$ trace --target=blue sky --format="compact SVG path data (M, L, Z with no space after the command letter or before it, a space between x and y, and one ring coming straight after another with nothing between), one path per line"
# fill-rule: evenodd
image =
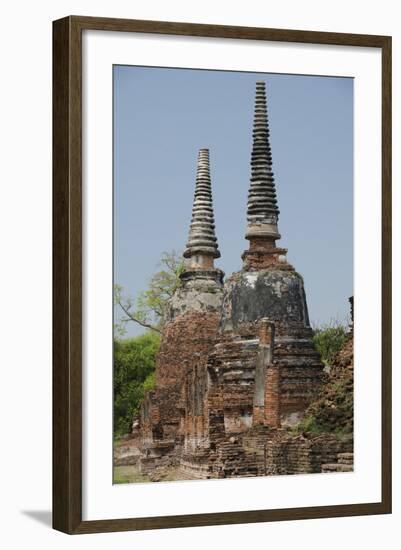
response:
M353 292L353 79L346 78L122 66L114 66L114 281L133 297L146 288L163 252L171 250L184 251L191 215L198 149L205 146L210 149L211 171L216 227L221 257L216 263L228 276L241 268L241 255L249 243L245 239L247 194L249 182L254 93L256 80L266 81L273 164L280 212L279 227L282 238L277 244L288 249L288 259L304 278L311 323L326 323L333 319L344 320L348 314L348 298ZM129 335L139 334L141 330L132 323L127 326Z

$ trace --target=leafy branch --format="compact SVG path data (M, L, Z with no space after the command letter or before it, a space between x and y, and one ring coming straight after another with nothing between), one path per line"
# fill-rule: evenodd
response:
M145 328L147 328L161 334L161 330L140 318L141 312L135 313L132 309L133 305L130 298L126 298L126 303L123 302L122 293L122 287L119 285L115 285L114 292L114 298L115 304L120 306L126 317L121 318L120 322L124 324L130 321L134 322ZM120 327L116 327L120 333L124 333L126 331Z
M115 326L115 332L124 335L126 331L125 326L127 322L134 322L145 328L152 330L160 334L162 330L166 317L169 301L181 283L180 276L184 270L184 266L182 256L173 250L172 252L164 252L159 264L163 268L151 277L148 289L141 292L135 300L128 296L124 296L123 289L120 285L115 285L114 290L114 303L121 309L123 316Z

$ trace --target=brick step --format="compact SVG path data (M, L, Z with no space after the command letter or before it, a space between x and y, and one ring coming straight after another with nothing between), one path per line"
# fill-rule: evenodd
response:
M353 465L349 464L331 463L328 464L322 464L322 472L352 472L353 470Z
M256 477L258 476L258 472L257 468L249 469L251 468L232 469L228 469L226 468L224 469L225 477Z
M339 453L337 456L338 462L341 464L353 464L354 460L354 454L352 453Z

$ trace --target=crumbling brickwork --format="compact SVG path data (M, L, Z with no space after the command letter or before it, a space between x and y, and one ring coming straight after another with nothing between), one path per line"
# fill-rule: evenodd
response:
M220 319L218 313L214 312L207 313L190 311L176 318L170 323L168 323L165 329L160 349L157 356L156 367L156 381L157 387L165 387L176 384L178 380L183 380L188 365L193 363L194 357L206 357L209 351L213 346L216 340Z
M168 455L175 457L183 440L183 434L186 430L184 414L185 410L182 405L184 382L189 373L189 369L197 359L201 368L216 340L219 323L219 317L217 313L189 312L175 319L167 326L157 358L156 365L156 389L147 393L141 409L141 429L142 471L148 473L150 465L161 465L160 459ZM196 399L200 391L193 389L201 386L197 377L193 384L187 386L190 390L195 391ZM198 401L196 401L196 411L202 411ZM187 426L191 422L187 419ZM201 413L197 415L202 417Z
M142 408L142 471L147 472L167 464L166 456L176 465L178 459L183 478L229 477L233 475L261 475L264 470L260 465L260 446L250 450L242 446L242 436L258 426L266 428L263 451L264 462L268 451L267 440L275 440L278 428L296 424L321 385L322 366L311 342L311 331L306 327L287 326L283 323L275 323L265 318L255 321L238 323L235 331L227 331L221 326L219 313L188 312L175 318L167 327L157 361L157 389L148 394ZM270 459L270 471L276 468L274 460ZM286 447L281 444L284 453ZM290 474L293 468L288 466Z
M267 269L277 267L283 270L293 271L294 269L286 260L287 249L276 247L272 241L259 238L254 238L250 243L249 249L243 252L242 257L244 264L244 268L248 271Z
M336 462L338 453L352 452L353 445L351 439L343 440L332 434L325 434L317 436L311 436L307 438L301 435L296 437L286 435L282 437L273 438L267 442L267 475L314 473L321 473L324 464Z

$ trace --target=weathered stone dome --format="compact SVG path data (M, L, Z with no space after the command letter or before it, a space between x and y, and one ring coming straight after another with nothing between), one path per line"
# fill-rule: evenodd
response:
M198 270L194 271L186 271L181 276L182 284L175 292L170 300L167 315L167 320L172 321L177 317L185 314L189 312L208 313L216 313L220 314L223 292L223 278L224 274L221 270L215 269L214 270L202 271Z
M297 272L290 270L270 269L258 271L242 271L235 274L226 281L223 300L222 313L222 329L227 330L237 329L241 324L254 322L263 318L267 318L284 326L296 326L308 328L310 326L303 281L302 277Z

